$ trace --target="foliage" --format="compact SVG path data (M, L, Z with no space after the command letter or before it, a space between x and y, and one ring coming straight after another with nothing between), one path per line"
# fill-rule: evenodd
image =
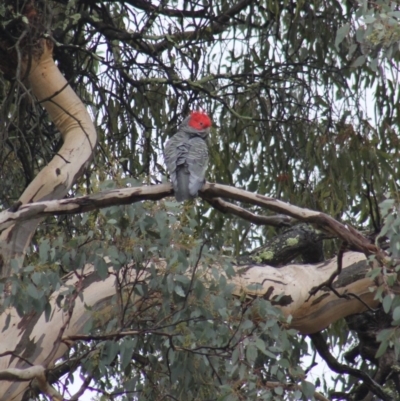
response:
M235 9L234 2L224 1L212 6L197 6L195 2L185 2L182 10L179 3L171 1L156 7L146 3L75 1L53 3L52 33L55 44L55 56L61 70L92 112L100 135L100 151L81 188L89 192L96 190L89 178L95 174L102 180L128 175L146 183L160 182L165 176L161 154L166 139L191 108L202 107L213 117L214 125L211 141L211 164L208 174L209 180L232 184L325 212L379 230L376 202L385 192L394 190L393 182L398 174L393 158L398 152L397 127L397 82L388 75L395 75L398 55L395 38L391 34L398 16L394 3L375 6L363 1L359 7L351 2L277 2L243 2ZM60 143L53 126L33 104L25 90L12 91L9 83L3 81L2 132L6 136L2 150L3 170L13 172L4 176L3 206L10 205L43 164L51 158ZM234 226L227 239L237 250L265 241L265 235L243 223L234 221L202 206L199 210L199 219L210 216L202 225L212 232L218 232L226 223ZM370 52L373 62L356 62L369 40L381 51ZM15 20L21 15L15 9L13 14L5 13L7 18ZM226 17L227 10L236 10L232 19ZM372 67L378 55L380 69ZM380 38L372 40L378 29ZM386 24L377 25L385 17ZM370 103L375 96L375 107Z
M205 241L196 239L198 226L193 211L189 209L182 219L178 220L179 204L167 200L157 204L146 203L105 209L100 212L93 230L91 221L81 222L86 235L75 237L68 241L58 238L53 241L43 240L39 246L40 260L36 262L36 268L29 266L17 280L21 289L11 301L28 309L21 311L21 315L38 310L37 301L48 298L39 294L42 283L54 276L54 271L73 272L89 263L94 265L100 278L105 279L110 268L116 280L116 292L106 305L92 308L85 326L86 341L77 343L59 364L58 368L64 364L80 365L82 374L95 380L100 394L121 395L119 399L158 400L168 396L177 399L217 399L226 400L253 399L282 400L283 388L272 389L259 383L259 370L267 377L277 377L282 384L301 383L305 376L299 364L300 348L295 330L284 330L282 325L285 321L279 310L263 299L250 299L244 302L231 296L232 287L226 280L234 274L230 259L218 253ZM75 286L59 296L58 305L67 311L74 300ZM165 259L165 269L156 269L154 264L161 256ZM289 394L289 399L298 399L301 395L301 387ZM313 385L305 383L305 392L313 391ZM29 282L28 291L22 291L25 282ZM36 293L29 292L29 285L36 289ZM42 286L48 290L48 284Z

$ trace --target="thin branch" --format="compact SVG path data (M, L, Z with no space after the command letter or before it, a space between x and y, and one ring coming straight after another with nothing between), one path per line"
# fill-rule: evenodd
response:
M333 287L332 285L334 280L341 274L342 270L343 255L348 246L347 242L343 241L340 247L337 257L337 270L335 270L327 280L315 287L311 289L309 293L309 297L307 301L314 295L323 288L327 287L334 292L337 296L342 297L348 297L347 294L340 295Z
M70 399L69 401L79 401L80 398L88 388L92 379L93 379L91 375L89 375L85 378L84 379L82 385L78 391L78 392L73 395Z
M229 20L238 14L252 3L252 0L242 0L220 15L215 17L211 23L209 20L205 26L192 30L178 32L160 37L161 40L157 43L153 44L149 41L144 41L141 33L129 33L112 25L93 19L89 13L82 13L81 22L85 22L96 28L96 30L105 36L110 40L120 40L133 45L146 54L154 56L161 53L171 47L182 41L199 40L205 40L211 36L219 34L225 31L228 27Z
M340 275L342 271L343 261L343 257L344 253L348 247L347 242L343 241L339 250L337 257L337 268L327 280L317 286L313 288L309 291L309 296L307 300L308 302L311 297L316 295L318 291L326 287L332 291L338 298L343 298L348 299L351 297L353 297L363 304L369 311L374 312L374 309L373 309L357 295L353 293L349 292L341 294L333 287L333 281Z
M294 221L294 219L288 216L282 215L268 216L258 215L232 203L226 201L220 198L209 198L203 197L207 202L217 210L224 214L229 213L237 216L254 224L259 225L265 225L277 227L290 226Z
M127 0L126 3L131 5L139 9L148 12L146 13L154 12L158 14L167 16L172 17L199 18L203 18L207 17L207 9L194 10L174 9L159 5L153 5L150 1L140 0Z
M133 330L128 331L124 331L113 333L106 334L102 335L70 335L62 338L62 342L79 341L97 341L110 340L112 339L117 340L123 338L127 336L136 336L144 333L143 331ZM165 333L154 332L150 330L146 331L155 334L165 335Z
M186 305L187 301L189 296L192 291L195 277L198 266L199 266L202 255L203 249L207 242L205 241L204 241L201 246L200 248L198 257L196 262L192 270L191 278L189 286L188 291L186 292L184 305Z
M347 374L355 377L361 380L368 388L371 392L379 397L384 401L393 401L393 398L385 392L383 388L376 382L366 373L358 369L353 368L347 365L339 363L330 352L328 345L324 339L321 333L310 334L310 339L317 350L320 356L327 364L330 369L335 372L339 374Z

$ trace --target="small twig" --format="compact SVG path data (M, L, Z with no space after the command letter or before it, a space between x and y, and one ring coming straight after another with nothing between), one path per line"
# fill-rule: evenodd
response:
M331 399L345 400L349 400L353 397L350 394L342 392L334 392L330 394Z
M82 385L78 391L78 392L73 395L70 399L69 401L79 401L80 398L88 388L93 378L91 378L93 377L89 375L85 378L84 379Z
M47 101L50 101L63 91L67 86L68 88L69 82L66 82L64 86L60 89L56 91L51 95L38 101L39 104L43 103Z
M317 286L312 288L309 293L310 294L306 301L307 303L312 296L313 296L319 291L325 287L332 291L338 298L348 299L352 297L356 299L366 307L369 311L374 312L375 310L373 309L357 295L351 292L340 294L333 286L333 281L339 276L342 271L343 260L343 256L348 246L347 242L342 242L342 243L337 256L337 266L338 264L337 270L332 273L328 280Z
M199 252L197 260L193 268L191 279L188 291L186 293L185 297L184 304L186 304L188 297L192 289L196 271L199 265L203 250L205 245L206 245L207 241L204 241L201 246Z
M15 353L15 351L5 351L7 352L0 353L0 358L6 356L10 355L23 361L28 365L33 366L34 366L29 360Z
M379 309L374 309L372 308L364 301L357 295L353 293L350 292L345 294L349 297L352 297L356 299L361 303L371 312L375 312ZM341 295L340 297L342 297Z
M339 276L342 271L343 259L343 255L348 246L347 242L343 241L339 250L337 257L337 268L328 279L319 285L317 286L312 288L309 292L309 296L306 302L308 302L310 298L323 288L326 287L330 289L332 291L339 297L344 298L348 298L348 294L344 294L340 295L333 287L332 285L334 280Z
M57 153L54 155L57 156L61 158L66 164L70 164L72 162L68 161L65 157L64 158L61 154Z

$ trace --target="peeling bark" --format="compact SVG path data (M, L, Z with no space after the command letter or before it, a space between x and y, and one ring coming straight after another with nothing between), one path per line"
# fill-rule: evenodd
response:
M43 200L56 199L64 197L73 184L82 173L92 158L97 140L97 134L86 108L64 78L55 64L52 55L52 47L48 42L42 41L43 51L38 59L32 58L28 79L32 92L48 112L51 118L61 133L64 142L62 147L47 166L43 168L21 196L19 200L20 205ZM35 229L42 219L38 218L20 222L11 226L0 235L0 265L1 277L7 277L10 272L9 260L18 259L21 264Z
M82 274L82 280L72 273L67 278L65 286L72 285L82 290L83 298L75 297L72 315L56 306L55 300L58 294L67 288L62 288L52 296L52 317L47 323L43 312L41 316L34 315L20 319L14 309L8 310L0 316L0 327L4 327L7 314L11 315L10 327L2 333L2 341L0 345L0 378L3 371L10 368L24 369L31 366L25 361L6 354L11 348L15 350L33 365L40 365L51 369L54 364L68 349L68 344L75 336L83 334L83 328L94 311L101 310L111 297L115 295L115 277L111 275L104 281L100 280L92 266L87 266ZM293 317L291 327L298 329L302 334L318 332L339 319L366 310L366 306L354 297L340 298L327 289L319 292L309 300L309 291L315 286L327 279L337 269L337 260L333 259L327 262L314 265L288 265L279 269L268 266L254 265L236 267L238 274L233 280L235 287L233 294L241 298L262 297L270 300L283 310L284 315ZM349 252L344 254L342 274L334 281L334 287L340 294L353 293L362 299L369 307L374 308L379 304L374 298L375 285L371 279L365 277L368 267L366 257L359 253ZM0 382L0 401L19 400L19 396L27 387L27 383L15 382ZM165 263L159 260L156 267L161 270L165 268ZM133 269L129 278L133 283L137 278ZM146 280L146 273L142 273L140 280ZM92 307L88 311L86 306Z

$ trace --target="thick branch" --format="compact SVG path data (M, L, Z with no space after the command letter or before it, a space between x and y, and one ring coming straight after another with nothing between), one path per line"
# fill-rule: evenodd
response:
M93 312L103 310L105 304L109 305L109 299L115 295L115 276L111 275L105 280L100 279L92 266L86 266L84 271L77 274L71 273L65 284L58 292L54 293L50 301L52 309L51 319L47 321L44 313L40 316L29 316L21 319L15 310L9 309L0 316L0 327L5 327L7 315L11 318L8 327L2 334L2 340L0 344L0 369L19 368L29 368L28 361L32 365L41 365L49 369L67 351L69 342L82 338L84 326L91 317ZM233 294L243 300L255 297L262 297L269 300L282 309L283 314L293 316L291 326L305 333L313 333L323 329L336 320L351 314L363 312L367 307L356 298L347 299L338 297L328 290L322 290L308 301L310 289L327 279L336 268L336 258L328 262L315 265L290 265L277 269L272 267L253 265L236 267L238 274L232 281L235 287ZM342 275L334 283L336 290L340 293L354 293L370 307L375 307L378 303L370 289L376 288L373 281L364 277L368 269L365 256L360 253L350 252L344 254ZM57 306L56 301L58 294L66 291L71 286L82 292L82 297L74 297L74 307L72 315ZM0 383L0 401L9 401L16 394L23 390L22 384L10 383ZM149 279L148 271L138 271L133 267L124 277L132 283ZM10 344L22 354L30 356L24 359L17 358L9 353ZM153 262L161 274L165 267L165 261L159 260ZM266 318L255 314L254 319ZM70 318L69 325L65 327L66 320Z
M294 260L301 255L303 263L315 263L322 262L324 258L322 246L322 241L331 237L305 223L300 223L282 232L266 242L266 244L254 250L249 254L242 255L238 262L242 264L257 263L264 263L273 266L282 266Z
M63 399L62 395L56 390L47 382L46 375L46 371L43 366L37 365L23 369L11 368L5 369L0 371L0 380L10 381L15 382L34 381L34 385L38 387L42 393L51 396L53 400L58 401L62 401Z
M269 299L282 308L284 314L293 316L292 326L304 333L309 333L319 331L334 321L351 314L365 311L365 306L356 299L350 299L338 298L328 290L320 292L309 301L306 301L309 296L309 290L318 283L326 279L336 268L336 258L329 262L316 265L289 265L277 270L271 267L254 265L245 267L237 267L239 275L232 280L235 285L234 295L249 297L258 296ZM52 352L53 345L65 320L65 313L56 306L54 300L58 297L56 292L52 298L54 313L51 320L47 322L44 315L31 326L26 320L22 326L16 312L10 310L11 320L9 327L3 334L3 340L0 346L0 353L5 352L10 339L15 340L16 336L15 330L19 330L23 327L30 328L31 363L36 365L44 362L47 358L47 352ZM102 307L102 303L115 294L115 283L112 274L104 281L99 280L93 267L86 267L82 284L83 298L78 297L75 301L75 308L69 325L63 335L65 340L79 338L73 336L82 334L82 329L92 313L90 309L95 310ZM350 252L345 254L343 260L343 272L341 277L335 284L337 291L341 293L354 292L371 307L377 306L373 293L368 289L375 286L372 280L364 278L367 268L365 256L359 253ZM13 360L16 364L18 359L5 353L0 362L4 368L9 367L7 360ZM72 275L65 285L76 286L83 273L78 275ZM61 356L67 345L60 344L54 360ZM135 271L133 268L129 277L132 282L136 281ZM7 313L2 313L0 327L4 326ZM161 270L165 267L165 262L159 261L156 266ZM35 351L35 344L40 341L41 346ZM146 279L145 274L140 280ZM46 353L42 348L45 344ZM278 299L281 294L287 294ZM17 362L23 365L23 360ZM62 288L60 292L66 290ZM254 288L255 283L258 287Z
M328 215L321 212L313 211L309 209L298 207L266 196L248 192L244 190L224 185L211 183L207 182L200 192L200 196L205 195L205 198L212 197L217 197L228 198L257 205L270 210L287 215L305 222L317 225L328 232L333 234L350 244L356 249L367 254L375 253L378 251L375 245L374 245L359 232L349 225L340 223Z
M172 187L168 184L153 186L118 189L83 197L50 202L45 202L21 206L17 212L5 211L0 214L0 231L15 222L50 215L73 214L90 211L98 208L121 204L127 204L145 200L158 200L173 194ZM302 221L314 224L345 241L355 249L368 254L379 252L377 248L366 238L351 226L342 224L326 214L299 207L268 197L233 187L212 183L206 183L200 193L201 197L208 201L219 197L228 198L260 206L278 213L287 215ZM255 215L243 209L230 206L230 210L241 217L255 219ZM226 208L230 205L224 201L214 200ZM258 221L262 220L258 215Z
M111 190L87 196L58 200L26 204L19 207L18 211L14 212L8 210L0 213L0 231L17 222L54 215L76 214L116 205L130 204L145 200L159 200L173 194L172 186L169 184L161 184L163 185L137 187Z
M52 55L52 48L47 42L42 41L43 51L39 59L32 59L29 74L29 80L32 92L47 110L51 118L61 133L64 142L62 147L46 167L42 169L20 197L19 202L23 204L42 200L55 199L64 197L75 181L80 176L91 159L96 145L97 135L93 124L83 104L61 74L54 62ZM22 261L25 251L36 228L40 221L40 215L38 218L18 223L2 233L0 237L0 269L2 277L9 276L9 259L18 258Z
M313 297L309 298L309 291L314 287L328 278L337 269L337 259L335 258L323 263L312 265L301 265L297 264L287 265L278 269L267 266L261 266L253 265L247 268L239 267L238 271L242 273L231 280L236 284L235 295L253 297L262 297L271 301L281 307L284 314L293 316L291 326L297 329L304 334L317 332L343 317L365 311L367 306L373 308L380 304L374 297L375 283L369 278L365 277L368 268L364 254L353 252L344 253L343 262L343 270L341 275L334 283L335 290L340 294L354 294L362 300L364 304L354 297L338 297L326 288L320 291Z

